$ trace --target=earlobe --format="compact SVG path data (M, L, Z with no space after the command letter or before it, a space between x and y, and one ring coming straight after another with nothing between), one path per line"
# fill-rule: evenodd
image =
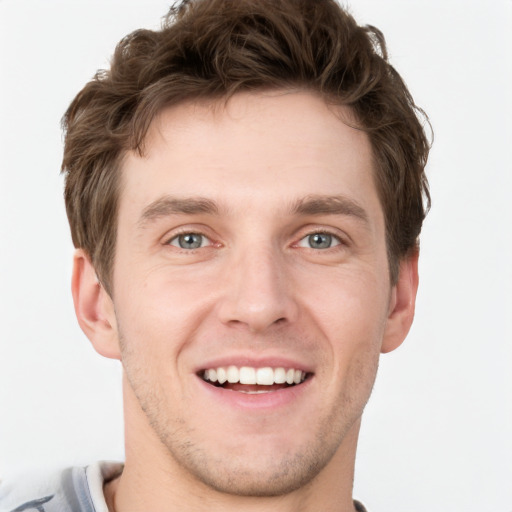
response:
M388 318L385 332L381 349L381 353L386 353L396 349L403 342L409 331L414 317L415 305L419 279L418 274L418 259L419 255L418 251L414 251L414 253L404 258L400 264L400 271L397 284L393 287Z
M106 357L116 359L120 359L119 343L113 301L99 281L94 268L87 254L82 249L78 249L75 253L73 262L72 293L75 311L79 325L91 342L97 352Z

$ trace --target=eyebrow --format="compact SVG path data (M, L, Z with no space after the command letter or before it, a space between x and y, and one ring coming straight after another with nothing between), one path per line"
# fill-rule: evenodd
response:
M216 202L204 197L189 197L183 198L166 195L154 201L144 208L138 222L139 226L143 228L147 224L169 215L192 215L196 214L219 215L219 208ZM344 196L333 196L311 195L293 202L290 209L291 215L341 215L353 217L367 223L369 222L367 213L357 202Z
M172 215L186 215L203 214L218 215L219 211L215 202L209 199L200 197L186 198L175 197L166 195L154 201L144 208L138 222L139 226L143 227L147 224L160 218Z
M367 213L363 207L353 200L344 196L332 196L312 195L301 199L292 205L292 214L309 215L341 215L353 217L366 223L369 223L369 218Z

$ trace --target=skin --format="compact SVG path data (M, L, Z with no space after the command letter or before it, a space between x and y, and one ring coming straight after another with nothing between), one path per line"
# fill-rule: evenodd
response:
M193 511L267 510L272 511L353 511L351 495L355 455L360 419L374 382L380 353L392 350L403 341L412 323L417 285L417 253L401 261L398 284L390 286L383 213L374 184L371 147L366 134L343 123L351 111L327 106L321 98L307 92L279 92L236 95L226 103L186 103L164 110L151 126L144 157L129 152L124 159L112 298L103 289L86 254L79 249L75 256L73 292L78 321L99 353L123 361L126 438L126 461L123 475L104 489L110 511L168 510ZM308 379L286 401L256 407L218 398L196 373L218 360L265 361L282 358L308 369ZM178 235L200 233L201 248L181 249ZM310 246L314 234L331 235L331 245L325 249Z

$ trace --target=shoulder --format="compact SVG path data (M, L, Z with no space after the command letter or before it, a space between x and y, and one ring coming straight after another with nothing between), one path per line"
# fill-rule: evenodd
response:
M108 512L103 496L102 489L104 481L114 477L122 471L122 465L117 463L107 463L103 462L84 467L73 467L57 471L32 473L19 476L15 478L0 482L0 512Z
M366 508L363 505L363 504L356 500L354 500L354 505L357 512L368 512Z

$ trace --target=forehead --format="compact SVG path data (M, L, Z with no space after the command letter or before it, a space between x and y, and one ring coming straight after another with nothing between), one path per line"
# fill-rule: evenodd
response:
M349 108L328 106L324 100L313 94L305 92L274 91L262 93L240 93L225 101L184 103L165 109L154 120L148 132L143 157L133 153L127 154L122 167L121 216L125 214L128 206L143 209L160 196L168 194L209 198L219 204L235 208L251 203L257 209L274 202L274 206L291 204L309 195L345 195L365 204L377 198L373 178L373 163L371 146L366 133L354 127L355 123Z

